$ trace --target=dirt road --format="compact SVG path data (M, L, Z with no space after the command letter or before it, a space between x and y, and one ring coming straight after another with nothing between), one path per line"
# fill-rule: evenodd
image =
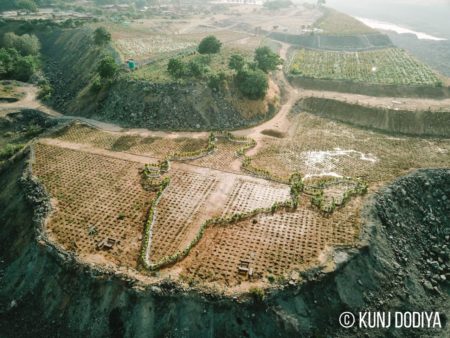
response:
M285 97L284 101L278 113L271 119L257 126L235 131L234 133L239 136L244 136L253 138L258 144L247 153L251 156L255 155L263 144L262 140L272 137L261 133L267 131L281 135L288 136L291 129L291 123L288 116L293 107L300 98L311 97L318 97L332 99L374 107L411 110L445 110L450 111L450 99L436 100L432 99L412 98L380 97L375 97L348 93L330 92L325 91L305 90L291 86L285 75L284 70L280 69L276 75L279 83L283 88ZM181 132L153 131L145 129L132 128L130 129L123 128L113 123L103 122L87 118L75 116L66 116L50 108L39 101L37 97L38 89L32 85L24 84L20 89L24 92L25 96L17 102L0 104L0 111L6 111L14 109L34 109L39 110L57 119L80 121L87 124L105 131L117 132L121 132L127 135L139 135L145 137L160 137L175 138L179 137L202 138L207 137L208 132ZM290 45L286 43L281 43L280 55L283 59L287 59L288 51Z

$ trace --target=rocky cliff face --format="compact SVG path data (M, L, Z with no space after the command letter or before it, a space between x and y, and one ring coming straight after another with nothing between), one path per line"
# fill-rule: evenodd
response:
M50 337L54 336L77 337L218 337L274 337L324 335L339 337L356 336L366 333L369 338L387 334L398 337L406 336L449 335L448 327L439 332L401 331L363 331L339 329L338 319L340 312L367 309L383 311L432 310L441 312L444 325L449 314L449 284L441 278L437 281L434 274L448 276L448 249L445 245L449 226L450 170L421 170L400 179L371 198L363 213L365 223L362 246L359 250L340 252L337 272L327 274L311 271L304 274L305 283L301 286L283 286L278 290L268 292L263 302L240 297L234 299L199 293L194 290L184 290L170 281L157 285L143 287L131 280L75 263L75 258L60 252L42 241L38 229L48 210L47 194L38 183L23 174L26 168L24 161L20 159L0 174L0 309L0 332L2 337Z

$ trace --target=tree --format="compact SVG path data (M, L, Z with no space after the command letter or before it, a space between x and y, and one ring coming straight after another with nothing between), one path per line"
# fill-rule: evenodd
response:
M268 77L262 70L258 69L254 70L249 69L245 70L241 70L237 75L236 79L238 88L244 96L250 99L254 100L263 99L265 96L269 86L268 81Z
M28 35L30 34L25 34L21 36L17 35L13 32L9 32L4 34L3 39L3 44L5 48L13 48L17 50L20 54L24 56L31 55L38 55L41 47L39 40L34 34Z
M34 74L38 67L38 64L36 58L30 55L28 56L20 57L17 61L13 73L14 78L21 81L28 81L33 74Z
M98 66L97 70L99 74L102 79L113 78L116 74L118 70L118 65L116 64L114 59L110 56L105 56L100 62Z
M229 68L234 70L237 71L241 71L244 67L246 62L245 61L244 57L238 54L234 54L230 57L229 62Z
M38 8L36 4L33 0L18 0L16 3L17 8L25 10L31 12L37 12L38 10Z
M201 54L214 54L219 53L221 48L222 44L216 37L211 35L212 36L205 37L200 43L198 47L198 52Z
M200 60L193 60L189 62L188 66L190 74L196 77L199 77L206 73L208 69L207 68Z
M94 41L96 45L101 46L102 46L106 44L111 41L111 34L103 27L98 27L94 32Z
M0 77L1 79L5 79L9 77L12 73L14 69L15 63L16 63L19 56L18 52L14 49L9 49L1 48L0 51Z
M254 60L257 66L260 69L267 73L270 71L277 69L278 65L281 65L283 62L281 58L268 47L261 47L257 49L256 48Z
M170 58L168 65L167 70L171 76L178 78L182 77L186 72L186 67L184 63L177 59L172 58L171 60Z

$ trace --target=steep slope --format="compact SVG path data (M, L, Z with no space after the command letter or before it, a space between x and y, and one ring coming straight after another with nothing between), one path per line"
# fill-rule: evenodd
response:
M398 180L375 196L368 203L364 211L365 231L362 237L365 244L360 250L336 252L335 259L339 266L335 273L326 274L310 271L304 275L305 282L301 287L285 286L280 290L267 293L264 300L231 299L212 295L200 294L194 290L182 290L169 280L154 286L137 285L133 280L106 274L86 266L78 265L71 257L57 251L35 237L37 228L47 211L48 202L45 192L35 181L23 176L24 162L18 161L0 175L0 185L5 188L0 191L0 271L0 331L3 337L57 336L78 337L192 336L201 337L225 336L266 337L329 335L345 337L366 334L369 338L387 334L395 337L436 335L431 331L376 331L340 330L338 322L339 313L367 309L391 311L400 310L440 311L444 326L449 315L448 284L427 276L428 261L449 253L448 248L441 249L450 223L450 170L421 170ZM438 268L449 274L447 263L437 263ZM434 244L439 246L438 254L430 250ZM444 336L450 332L446 327L438 334ZM428 283L420 283L423 278L431 279Z
M205 82L195 79L181 83L175 80L167 83L159 83L132 79L116 51L110 46L102 48L95 46L92 40L93 29L85 27L77 29L57 29L49 33L40 33L46 62L45 71L54 91L49 103L65 114L90 117L106 121L112 121L126 127L139 127L151 129L180 130L212 130L234 129L256 124L273 116L278 108L278 89L273 83L265 100L250 100L243 98L234 85L232 79L228 79L228 84L220 91L212 91ZM92 84L98 78L97 67L104 55L112 55L121 68L118 78L105 84L97 90L91 90Z

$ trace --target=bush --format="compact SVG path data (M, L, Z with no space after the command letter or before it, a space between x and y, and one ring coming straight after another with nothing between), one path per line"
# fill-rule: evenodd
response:
M94 32L94 43L99 46L102 46L110 42L111 40L111 34L103 27L98 27Z
M278 66L282 64L283 63L281 58L268 47L261 47L257 49L256 49L254 58L257 67L267 73L270 71L276 70Z
M0 161L9 159L11 157L23 148L23 145L19 144L7 144L1 149L0 150Z
M226 78L226 77L225 73L221 72L220 73L211 75L209 78L208 84L209 88L210 88L215 91L219 91L222 86L224 85Z
M214 54L219 53L221 48L222 44L216 37L211 35L203 39L200 43L198 47L198 52L201 54Z
M229 68L234 70L237 71L241 71L244 67L246 63L244 57L238 54L235 54L231 56L229 60Z
M91 83L90 90L91 92L95 94L97 94L102 88L102 84L99 78L97 78Z
M40 85L40 90L38 94L38 98L43 100L47 100L50 99L53 91L51 85L48 83L44 83Z
M33 74L34 74L38 67L38 63L37 59L33 56L26 56L24 57L20 57L17 61L14 67L13 73L12 74L14 79L21 81L28 81Z
M172 58L171 60L170 58L168 65L167 70L170 75L176 78L179 78L185 75L186 71L186 66L183 62L178 59L176 59Z
M208 69L207 68L204 64L196 60L193 60L189 62L188 66L189 70L189 74L196 77L200 77L207 72Z
M249 290L249 291L251 295L254 299L256 301L260 301L260 302L264 300L265 296L264 290L260 288L256 287L251 287Z
M116 74L118 70L118 65L116 64L114 59L110 56L105 56L100 62L98 67L97 70L99 74L102 79L113 78Z
M265 96L269 86L268 82L268 78L266 74L261 70L257 69L258 70L244 70L240 71L237 75L237 84L238 88L244 96L250 99L254 100L263 99Z

